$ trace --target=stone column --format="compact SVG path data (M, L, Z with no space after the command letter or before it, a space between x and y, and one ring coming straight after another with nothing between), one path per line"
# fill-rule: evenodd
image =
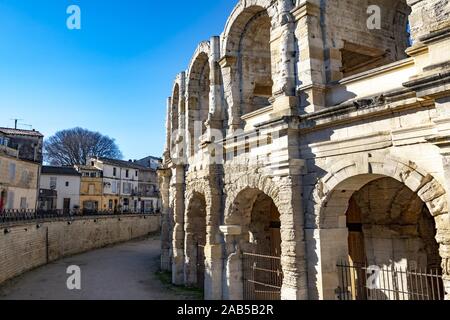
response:
M207 236L205 250L205 270L207 271L205 277L205 300L218 300L222 299L223 251L222 236L219 229L223 210L222 197L222 184L223 170L221 165L209 165L209 176L210 192L207 193L207 203L209 203L207 210L207 217L206 221L207 229Z
M220 67L218 63L220 59L220 37L215 36L210 39L210 47L211 49L209 58L210 74L210 87L209 104L210 108L209 121L211 127L216 128L220 128L222 124L216 122L220 122L223 120L222 91L222 87L221 72Z
M171 169L162 169L158 171L159 182L162 201L162 206L161 229L161 271L170 271L171 269L170 253L171 245L171 231L170 214L169 193L170 189Z
M224 90L224 94L228 109L228 117L229 135L232 135L236 130L241 128L242 124L241 116L240 103L239 83L239 79L237 75L237 58L234 56L223 56L219 62L222 70L222 74Z
M296 90L300 101L300 112L308 113L318 111L324 108L326 103L325 98L325 84L328 80L340 78L342 74L333 74L334 70L325 71L325 55L328 55L327 59L334 65L332 62L340 63L340 54L339 49L332 48L325 50L324 43L326 40L321 29L321 12L319 7L311 1L307 0L298 5L292 12L293 18L295 21L295 32L298 55L297 66L298 81Z
M279 69L274 74L274 86L273 91L274 99L274 114L281 115L298 115L298 100L295 93L295 85L296 79L295 64L297 48L296 49L294 16L289 12L293 6L292 1L283 0L278 2L279 17L278 26L273 32L273 37L279 39L271 45L277 45L279 48L278 52L280 53L279 60L280 58Z
M178 119L179 121L178 127L179 127L180 132L186 130L186 118L187 120L186 113L186 74L187 73L183 72L180 75L180 93L178 109L179 115Z
M244 296L243 287L242 253L239 243L242 231L241 226L221 226L220 229L224 236L225 245L224 270L222 279L223 293L223 300L243 300Z
M448 18L450 11L450 2L443 0L407 0L407 4L411 7L412 11L409 18L411 29L411 36L413 37L414 43L420 42L422 38L434 32L445 29L450 27L450 21Z
M184 232L184 215L185 207L184 203L185 199L185 170L183 165L173 167L172 172L171 191L173 199L173 215L174 223L172 244L173 250L172 273L172 282L176 285L184 285L184 243L185 239Z

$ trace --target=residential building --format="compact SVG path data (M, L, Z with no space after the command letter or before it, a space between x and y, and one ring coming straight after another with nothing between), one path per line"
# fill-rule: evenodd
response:
M158 211L161 209L161 204L159 186L158 186L156 170L150 168L142 167L139 170L138 194L139 208L140 212L147 213Z
M43 142L44 136L39 132L35 130L27 130L7 128L0 128L0 144L5 145L9 147L18 151L18 157L22 160L26 160L36 162L42 164L43 160Z
M81 175L80 195L80 199L81 209L85 212L110 211L116 211L118 206L118 199L104 199L103 188L104 190L103 179L103 172L99 169L95 167L87 165L78 165L74 167Z
M81 174L72 167L43 166L41 171L40 182L41 195L49 195L56 196L56 207L54 204L52 209L61 210L65 212L70 212L80 210L80 196ZM39 204L40 209L48 208L49 199L41 197Z
M93 167L97 168L103 172L103 194L104 200L103 207L107 204L109 209L111 202L114 206L118 201L118 209L123 212L140 212L140 204L138 195L139 187L139 170L142 168L131 161L126 161L99 157L89 159L88 164Z
M162 163L162 159L153 156L149 156L139 160L135 160L134 162L138 165L155 170L159 169L161 167Z
M5 210L36 210L40 169L42 160L42 144L43 136L39 132L32 130L19 130L7 128L0 128L0 211Z

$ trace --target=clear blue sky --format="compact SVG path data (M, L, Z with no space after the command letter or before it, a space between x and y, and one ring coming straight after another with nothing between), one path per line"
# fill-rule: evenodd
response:
M222 32L227 18L238 0L184 0L166 1L144 0L0 0L0 126L13 126L12 118L19 118L48 137L57 131L78 126L105 134L115 139L126 159L136 159L150 155L161 156L164 146L166 97L170 96L174 78L178 72L185 70L198 43ZM82 30L70 30L66 28L67 7L73 4L80 5L82 16Z

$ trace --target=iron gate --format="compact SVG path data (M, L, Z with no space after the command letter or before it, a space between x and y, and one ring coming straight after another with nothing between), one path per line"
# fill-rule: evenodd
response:
M339 300L444 300L445 296L442 275L438 270L429 271L421 270L409 270L391 266L380 268L370 267L366 265L352 265L344 263L338 265L340 284L336 292Z
M281 289L283 281L283 276L280 257L263 255L258 254L244 253L243 256L243 271L244 293L244 300L281 300Z

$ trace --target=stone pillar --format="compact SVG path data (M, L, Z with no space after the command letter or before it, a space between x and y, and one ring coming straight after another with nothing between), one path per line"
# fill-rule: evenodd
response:
M186 125L186 118L187 120L186 113L186 74L187 73L183 72L180 75L180 93L178 109L179 115L178 119L179 121L178 127L180 131L180 133L185 130L186 130L187 126Z
M306 251L304 228L300 178L297 176L290 177L291 183L283 186L280 191L279 207L281 224L282 252L282 268L284 276L281 294L282 300L308 300L307 268L305 259Z
M241 128L242 124L241 115L240 104L239 79L237 75L237 58L234 56L223 56L219 62L222 70L223 85L225 89L224 94L226 103L227 103L229 123L228 124L229 135L232 135L236 130Z
M328 55L328 61L340 60L340 54L339 49L332 48L325 50L323 37L321 27L321 12L319 6L315 4L311 1L307 0L298 5L292 12L293 18L295 21L295 32L298 54L297 65L298 81L296 90L300 101L300 113L309 113L318 111L324 108L326 104L325 93L325 85L328 75L328 80L340 78L341 74L334 75L332 69L325 73L325 55Z
M242 231L241 226L231 226L221 226L220 229L224 236L225 246L224 269L222 281L223 291L223 300L243 300L243 281L242 258L242 252L239 244Z
M430 34L450 27L450 21L449 17L450 11L450 2L443 0L407 0L407 4L411 7L412 11L409 18L411 30L411 35L413 39L414 43L420 42L422 38Z
M222 300L223 252L222 235L220 231L220 227L223 208L222 198L223 194L222 180L223 174L223 169L222 165L209 165L209 176L210 192L207 193L207 200L208 204L207 213L207 235L205 251L205 270L207 271L205 275L205 300Z
M171 245L171 233L170 212L169 193L170 189L171 169L162 169L158 171L159 182L162 200L162 206L161 229L161 271L170 271L171 269L170 253Z
M281 21L278 21L279 26L272 32L274 33L273 37L279 39L274 43L279 47L280 57L279 70L276 70L274 77L274 87L273 91L274 99L274 114L279 115L298 115L298 100L295 93L296 74L295 69L296 52L297 52L295 37L295 29L294 18L290 11L293 6L292 1L283 0L278 2L279 17Z
M173 215L174 223L172 244L173 250L172 273L172 282L176 285L184 285L184 243L185 239L184 232L184 215L185 207L184 203L185 187L185 170L183 165L173 167L172 172L171 191L173 199Z

